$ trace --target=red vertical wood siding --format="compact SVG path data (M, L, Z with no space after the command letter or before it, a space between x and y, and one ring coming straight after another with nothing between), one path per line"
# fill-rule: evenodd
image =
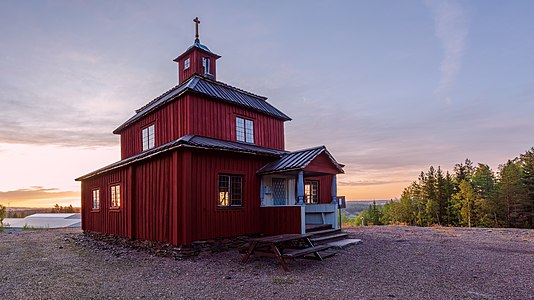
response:
M204 52L199 51L193 48L193 50L188 54L183 56L178 62L178 82L180 83L192 76L195 73L204 74L204 69L202 63L202 57L210 57L211 61L210 62L210 74L213 75L213 79L216 80L216 64L217 56L208 54ZM191 59L190 60L190 66L188 69L184 69L184 63L187 58Z
M319 181L319 203L322 204L326 204L331 203L332 199L332 178L331 174L326 176L310 177L305 177L305 180L315 180Z
M236 116L240 116L254 121L254 139L255 145L282 150L284 149L284 121L258 113L249 109L231 105L221 101L208 99L196 96L190 96L185 99L190 102L190 107L191 119L195 122L190 122L191 128L189 133L201 135L229 141L236 141Z
M142 128L155 124L155 146L159 146L188 134L195 134L230 141L236 141L235 122L235 116L240 116L254 120L254 130L255 144L264 147L283 150L285 146L284 141L284 122L281 120L215 99L209 99L195 95L188 94L164 106L135 122L121 132L121 160L142 152Z
M260 210L261 231L263 234L272 235L287 233L301 233L302 228L301 227L302 223L301 216L301 206L273 206L271 207L261 207Z
M174 153L164 154L155 159L149 160L82 181L82 229L138 239L160 241L175 244L182 244L182 234L181 230L182 224L179 224L181 208L179 204L179 191L186 191L180 184L180 174L175 171L180 169L181 159L180 153L175 151ZM120 182L121 188L121 209L110 208L110 186ZM100 188L100 210L92 210L92 190Z
M98 176L85 180L82 185L82 229L85 230L99 232L121 236L128 237L131 219L128 214L131 203L130 180L131 172L129 168L122 168L122 169L111 171L102 176ZM111 192L110 187L116 184L120 184L121 200L121 204L120 208L111 208ZM100 210L92 210L92 191L98 188L100 191Z
M191 198L192 240L202 240L220 237L228 237L256 233L261 231L259 188L260 184L260 179L256 172L261 166L265 164L267 160L252 156L245 157L232 154L224 154L208 151L192 153L191 160L193 168L191 170L191 188L189 192ZM234 174L243 176L243 206L234 208L218 207L218 174Z
M318 172L330 174L337 174L340 172L339 171L332 162L326 153L321 153L321 154L311 161L308 165L304 170L306 173L306 171L313 172Z
M172 198L173 190L173 182L176 182L173 171L173 154L165 154L155 159L146 161L136 166L134 172L135 200L132 226L134 238L146 240L156 240L171 243L180 241L181 236L175 232L177 228L173 226L173 218L176 218L176 212L177 208Z

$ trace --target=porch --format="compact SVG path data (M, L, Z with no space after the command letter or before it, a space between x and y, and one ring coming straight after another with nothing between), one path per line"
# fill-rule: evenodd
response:
M342 166L333 159L324 146L320 147L294 152L283 157L279 160L265 166L257 172L261 176L260 197L261 204L260 211L262 216L263 232L267 234L295 233L306 234L306 226L321 225L329 225L334 229L338 229L337 184L337 174L343 173Z

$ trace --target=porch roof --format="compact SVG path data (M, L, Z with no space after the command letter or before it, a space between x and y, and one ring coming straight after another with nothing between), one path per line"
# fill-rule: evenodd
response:
M294 171L306 170L307 167L317 158L324 153L328 159L328 162L332 164L326 168L330 170L324 173L333 173L335 174L344 173L343 169L344 165L337 162L324 146L318 146L320 147L311 148L292 152L284 155L279 159L273 162L267 164L260 169L257 173L260 174L283 173ZM322 173L316 166L313 171L315 173ZM331 171L333 168L334 172Z

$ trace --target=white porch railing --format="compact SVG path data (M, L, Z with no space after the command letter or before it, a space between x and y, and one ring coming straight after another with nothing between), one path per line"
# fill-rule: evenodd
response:
M338 229L338 218L337 203L331 203L329 204L321 204L305 205L305 224L331 224L333 228Z

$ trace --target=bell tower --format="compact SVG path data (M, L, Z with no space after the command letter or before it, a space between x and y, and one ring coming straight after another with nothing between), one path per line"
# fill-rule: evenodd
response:
M178 65L178 83L180 84L194 74L199 74L209 79L216 80L216 60L222 56L220 56L212 52L204 45L200 44L199 33L199 27L200 21L197 16L193 21L195 24L195 37L194 44L191 46L183 53L174 60Z

